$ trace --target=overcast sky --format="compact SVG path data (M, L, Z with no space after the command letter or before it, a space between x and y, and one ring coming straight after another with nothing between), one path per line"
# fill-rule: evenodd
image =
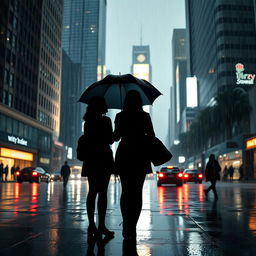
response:
M161 96L153 103L153 124L155 129L156 135L164 141L166 140L168 124L168 110L170 103L169 93L172 82L172 76L171 45L172 33L174 28L185 28L185 5L184 0L107 0L107 26L106 65L112 74L124 73L130 73L130 69L132 60L132 45L140 45L140 41L141 27L143 36L142 45L150 45L150 49L152 70L152 84L162 92L163 96Z

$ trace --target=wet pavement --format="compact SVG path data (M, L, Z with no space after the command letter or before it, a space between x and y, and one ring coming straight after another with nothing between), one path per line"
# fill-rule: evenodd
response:
M142 213L138 223L137 252L139 256L200 255L214 255L241 256L256 255L256 183L217 183L219 199L216 203L210 191L208 200L205 199L203 189L209 184L185 184L181 187L171 186L156 187L156 180L147 180L144 186L144 200ZM63 190L62 183L56 182L36 184L25 183L21 184L8 182L0 184L0 256L10 255L65 256L92 255L92 251L97 255L109 255L122 256L122 220L119 205L119 199L121 191L120 184L111 181L109 188L109 198L106 222L108 227L115 232L115 238L106 243L88 245L87 236L86 196L88 189L87 181L73 181L69 182L67 190Z

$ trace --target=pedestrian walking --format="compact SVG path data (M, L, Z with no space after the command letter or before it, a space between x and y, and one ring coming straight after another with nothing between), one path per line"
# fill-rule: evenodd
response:
M4 166L2 162L0 165L0 181L4 181L3 180Z
M244 171L243 164L241 164L239 168L239 173L240 175L239 180L241 181L243 179L244 175Z
M65 161L63 166L61 168L61 175L63 179L63 185L65 189L66 187L66 186L68 182L68 181L71 171L67 161Z
M228 171L227 165L225 165L223 172L223 181L226 181L228 177L229 172Z
M234 168L233 168L232 164L231 164L228 171L229 172L230 180L231 181L233 181Z
M9 168L7 164L4 169L5 179L3 180L7 181L8 180Z
M85 122L84 125L84 136L87 143L85 143L84 154L85 160L83 163L82 172L82 176L87 177L89 185L89 190L86 204L89 223L88 230L88 238L101 238L103 235L108 238L114 238L114 232L108 229L105 224L105 219L107 207L107 193L110 177L113 172L114 166L113 154L110 146L113 142L113 132L111 119L105 115L107 112L107 105L103 97L95 96L90 99L86 112L83 118ZM95 205L97 194L98 196L98 201L97 205L98 211L99 224L97 229L95 222Z
M16 180L14 179L15 177L15 171L16 169L14 165L11 167L11 180Z
M123 229L124 245L123 249L130 248L135 248L134 243L136 246L136 227L142 208L142 191L145 178L147 174L152 172L151 164L149 158L146 153L147 151L145 147L145 139L146 135L151 136L155 136L150 116L149 114L143 111L142 104L142 100L140 94L134 90L129 90L124 101L123 111L117 114L115 120L115 124L114 137L116 141L120 140L116 153L115 160L116 168L120 177L122 189L121 200L120 202L123 221Z
M216 184L217 180L220 180L220 174L221 168L218 162L215 158L215 154L211 154L209 158L209 160L206 166L205 174L206 180L211 182L211 184L208 189L205 189L204 191L206 198L207 196L209 191L212 190L214 194L215 198L215 200L218 200L218 195L216 189Z

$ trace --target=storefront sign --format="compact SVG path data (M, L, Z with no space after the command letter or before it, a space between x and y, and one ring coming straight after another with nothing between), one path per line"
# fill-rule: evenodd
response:
M10 135L8 135L8 141L14 143L14 144L18 144L24 146L28 146L28 141L22 138L17 137Z
M49 164L50 163L50 159L48 158L42 158L42 157L39 159L40 163L45 164Z
M26 152L17 150L14 150L6 148L0 148L0 156L10 158L25 160L29 161L33 161L33 154L31 153Z
M236 84L252 84L250 85L254 84L255 74L245 74L244 71L244 65L240 63L239 63L235 65L236 69L236 76L237 80Z
M57 146L62 147L65 145L63 143L56 140L54 140L54 144Z
M256 137L249 139L246 141L246 148L247 150L251 149L256 148Z

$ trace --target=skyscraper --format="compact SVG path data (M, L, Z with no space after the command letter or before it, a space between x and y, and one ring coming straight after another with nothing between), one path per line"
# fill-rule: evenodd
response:
M146 80L151 83L152 69L150 61L150 49L149 45L140 45L138 46L133 46L132 53L132 59L131 72L135 77ZM151 107L149 106L144 106L144 109L152 115Z
M189 68L192 76L198 77L199 91L199 102L200 106L212 105L214 97L218 91L225 90L229 90L237 87L241 87L246 90L250 88L252 84L255 84L254 78L249 75L254 74L255 70L256 39L254 1L252 0L245 0L241 1L237 0L232 1L220 0L211 0L207 1L201 0L186 0L186 9L188 36L190 48L190 59Z
M82 90L94 82L104 77L105 73L105 49L106 27L106 0L64 0L64 27L62 44L63 42L63 48L72 61L72 62L81 64L82 72L81 76L82 86Z
M62 108L67 110L69 104L73 107L67 111L62 111L61 120L65 120L69 119L75 133L73 135L72 142L64 135L70 133L70 127L65 126L64 123L61 127L61 140L69 147L71 147L73 152L76 150L76 141L78 137L82 132L82 119L86 105L77 102L84 90L91 84L98 80L102 79L105 75L105 51L106 29L106 0L64 0L64 13L62 45L64 54L63 65L62 64L63 81L62 85L64 89L62 92L63 103ZM73 154L73 159L75 159L75 155ZM73 110L73 113L69 112Z
M173 72L172 70L173 76L173 82L170 93L171 97L171 104L172 106L170 110L171 111L170 116L171 120L170 121L170 132L171 146L174 142L174 140L178 140L179 136L181 132L181 120L182 114L186 106L186 88L187 66L187 52L186 29L173 29L172 46L172 54Z
M59 125L60 70L62 17L63 0L51 1L47 0L39 1L20 1L16 0L10 1L5 0L0 2L0 105L0 160L9 165L21 166L38 165L50 170L52 156L54 147L53 142L58 140Z

